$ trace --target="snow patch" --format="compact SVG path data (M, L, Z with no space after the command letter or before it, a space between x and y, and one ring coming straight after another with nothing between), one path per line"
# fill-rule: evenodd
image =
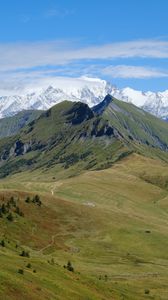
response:
M91 107L96 105L102 101L108 93L120 100L131 103L161 118L166 119L168 118L168 91L154 93L150 91L146 92L138 91L128 87L123 89L119 89L106 81L99 78L94 78L83 76L78 78L60 77L42 79L38 82L33 83L21 88L17 87L12 90L16 92L13 96L11 91L4 97L4 90L0 90L0 114L0 118L13 115L20 111L29 109L46 110L58 103L64 100L77 101L81 101L87 104Z

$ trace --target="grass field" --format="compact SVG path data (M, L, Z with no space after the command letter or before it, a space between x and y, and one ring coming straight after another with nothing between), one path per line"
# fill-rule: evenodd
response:
M128 299L132 300L147 299L168 300L168 241L167 237L168 219L168 168L166 163L134 154L117 163L112 167L106 170L85 172L78 176L56 181L56 174L52 173L47 176L38 171L33 173L23 172L0 181L0 196L1 202L7 201L12 196L19 199L17 203L24 213L24 217L14 216L14 221L10 222L4 218L0 218L0 238L5 240L6 247L0 247L0 276L1 280L0 299L83 299L88 300L101 299ZM27 195L31 197L35 194L39 194L42 201L42 207L24 201ZM64 266L70 259L75 271L70 273ZM30 259L19 255L24 248L30 252ZM25 274L19 274L17 269L23 269ZM29 261L33 265L30 269L26 267Z

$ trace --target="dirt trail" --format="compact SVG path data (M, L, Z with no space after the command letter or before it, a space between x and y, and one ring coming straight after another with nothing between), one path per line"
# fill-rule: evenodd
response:
M56 182L52 185L51 192L52 196L54 196L54 194L55 190L63 184L62 182Z
M144 273L140 274L118 274L109 276L109 279L131 279L144 278L153 277L157 277L161 274L157 273Z
M53 246L55 241L55 236L56 238L57 234L53 235L52 234L51 241L49 244L38 251L39 253L43 253L43 251Z

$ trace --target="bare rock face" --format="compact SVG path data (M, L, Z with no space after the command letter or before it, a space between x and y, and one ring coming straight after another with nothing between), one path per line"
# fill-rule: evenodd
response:
M68 123L69 121L72 125L76 125L82 123L82 122L90 119L94 117L94 114L87 104L82 103L78 102L76 103L75 103L73 107L67 112L66 112Z
M32 142L30 141L31 142L27 142L25 143L20 140L19 140L15 142L14 147L11 148L10 154L12 155L12 152L14 156L24 155L25 154L31 150Z
M26 154L27 152L31 151L32 142L31 141L29 142L24 143L20 140L17 140L14 144L14 145L10 146L12 147L8 149L4 149L4 151L1 157L1 161L4 161L12 157L15 157Z

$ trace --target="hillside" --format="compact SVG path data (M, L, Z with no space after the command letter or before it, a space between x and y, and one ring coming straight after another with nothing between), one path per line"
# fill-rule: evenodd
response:
M10 117L5 117L7 118L0 119L0 138L6 137L10 136L15 135L26 125L36 119L41 115L42 111L30 110L28 111L24 111L20 112L14 116Z
M19 216L10 203L10 209L13 215L13 221L9 221L5 213L0 220L0 232L1 238L5 243L5 247L0 245L1 279L1 286L0 297L9 300L23 299L30 300L44 299L93 300L117 300L126 299L131 300L154 299L167 300L167 259L167 250L168 246L167 239L167 215L168 207L167 203L168 189L167 182L168 176L167 163L133 154L117 163L112 168L96 171L88 171L78 176L64 180L49 179L44 172L40 180L26 171L0 181L0 204L9 202L13 195L19 210L25 215ZM32 201L33 196L38 193L42 202L41 207ZM74 273L63 267L70 260L74 268ZM24 250L29 252L29 257L19 256ZM26 202L27 195L31 201ZM23 269L23 274L18 272Z
M168 143L168 135L167 137L168 124L130 104L119 101L109 95L97 106L91 109L85 103L65 101L55 106L43 113L38 119L30 122L18 135L0 140L0 153L1 161L0 176L3 177L17 172L29 170L31 171L39 169L40 172L51 172L58 177L68 177L89 169L103 169L109 167L116 161L134 152L140 153L152 157L159 157L167 161L168 159L167 151Z
M168 138L167 133L168 127L167 123L140 109L134 105L130 103L130 104L118 100L109 95L104 99L104 101L93 108L93 111L99 115L100 114L104 119L109 121L109 122L112 127L117 129L121 136L125 141L130 142L137 143L149 146L153 148L159 148L167 151L168 147Z

